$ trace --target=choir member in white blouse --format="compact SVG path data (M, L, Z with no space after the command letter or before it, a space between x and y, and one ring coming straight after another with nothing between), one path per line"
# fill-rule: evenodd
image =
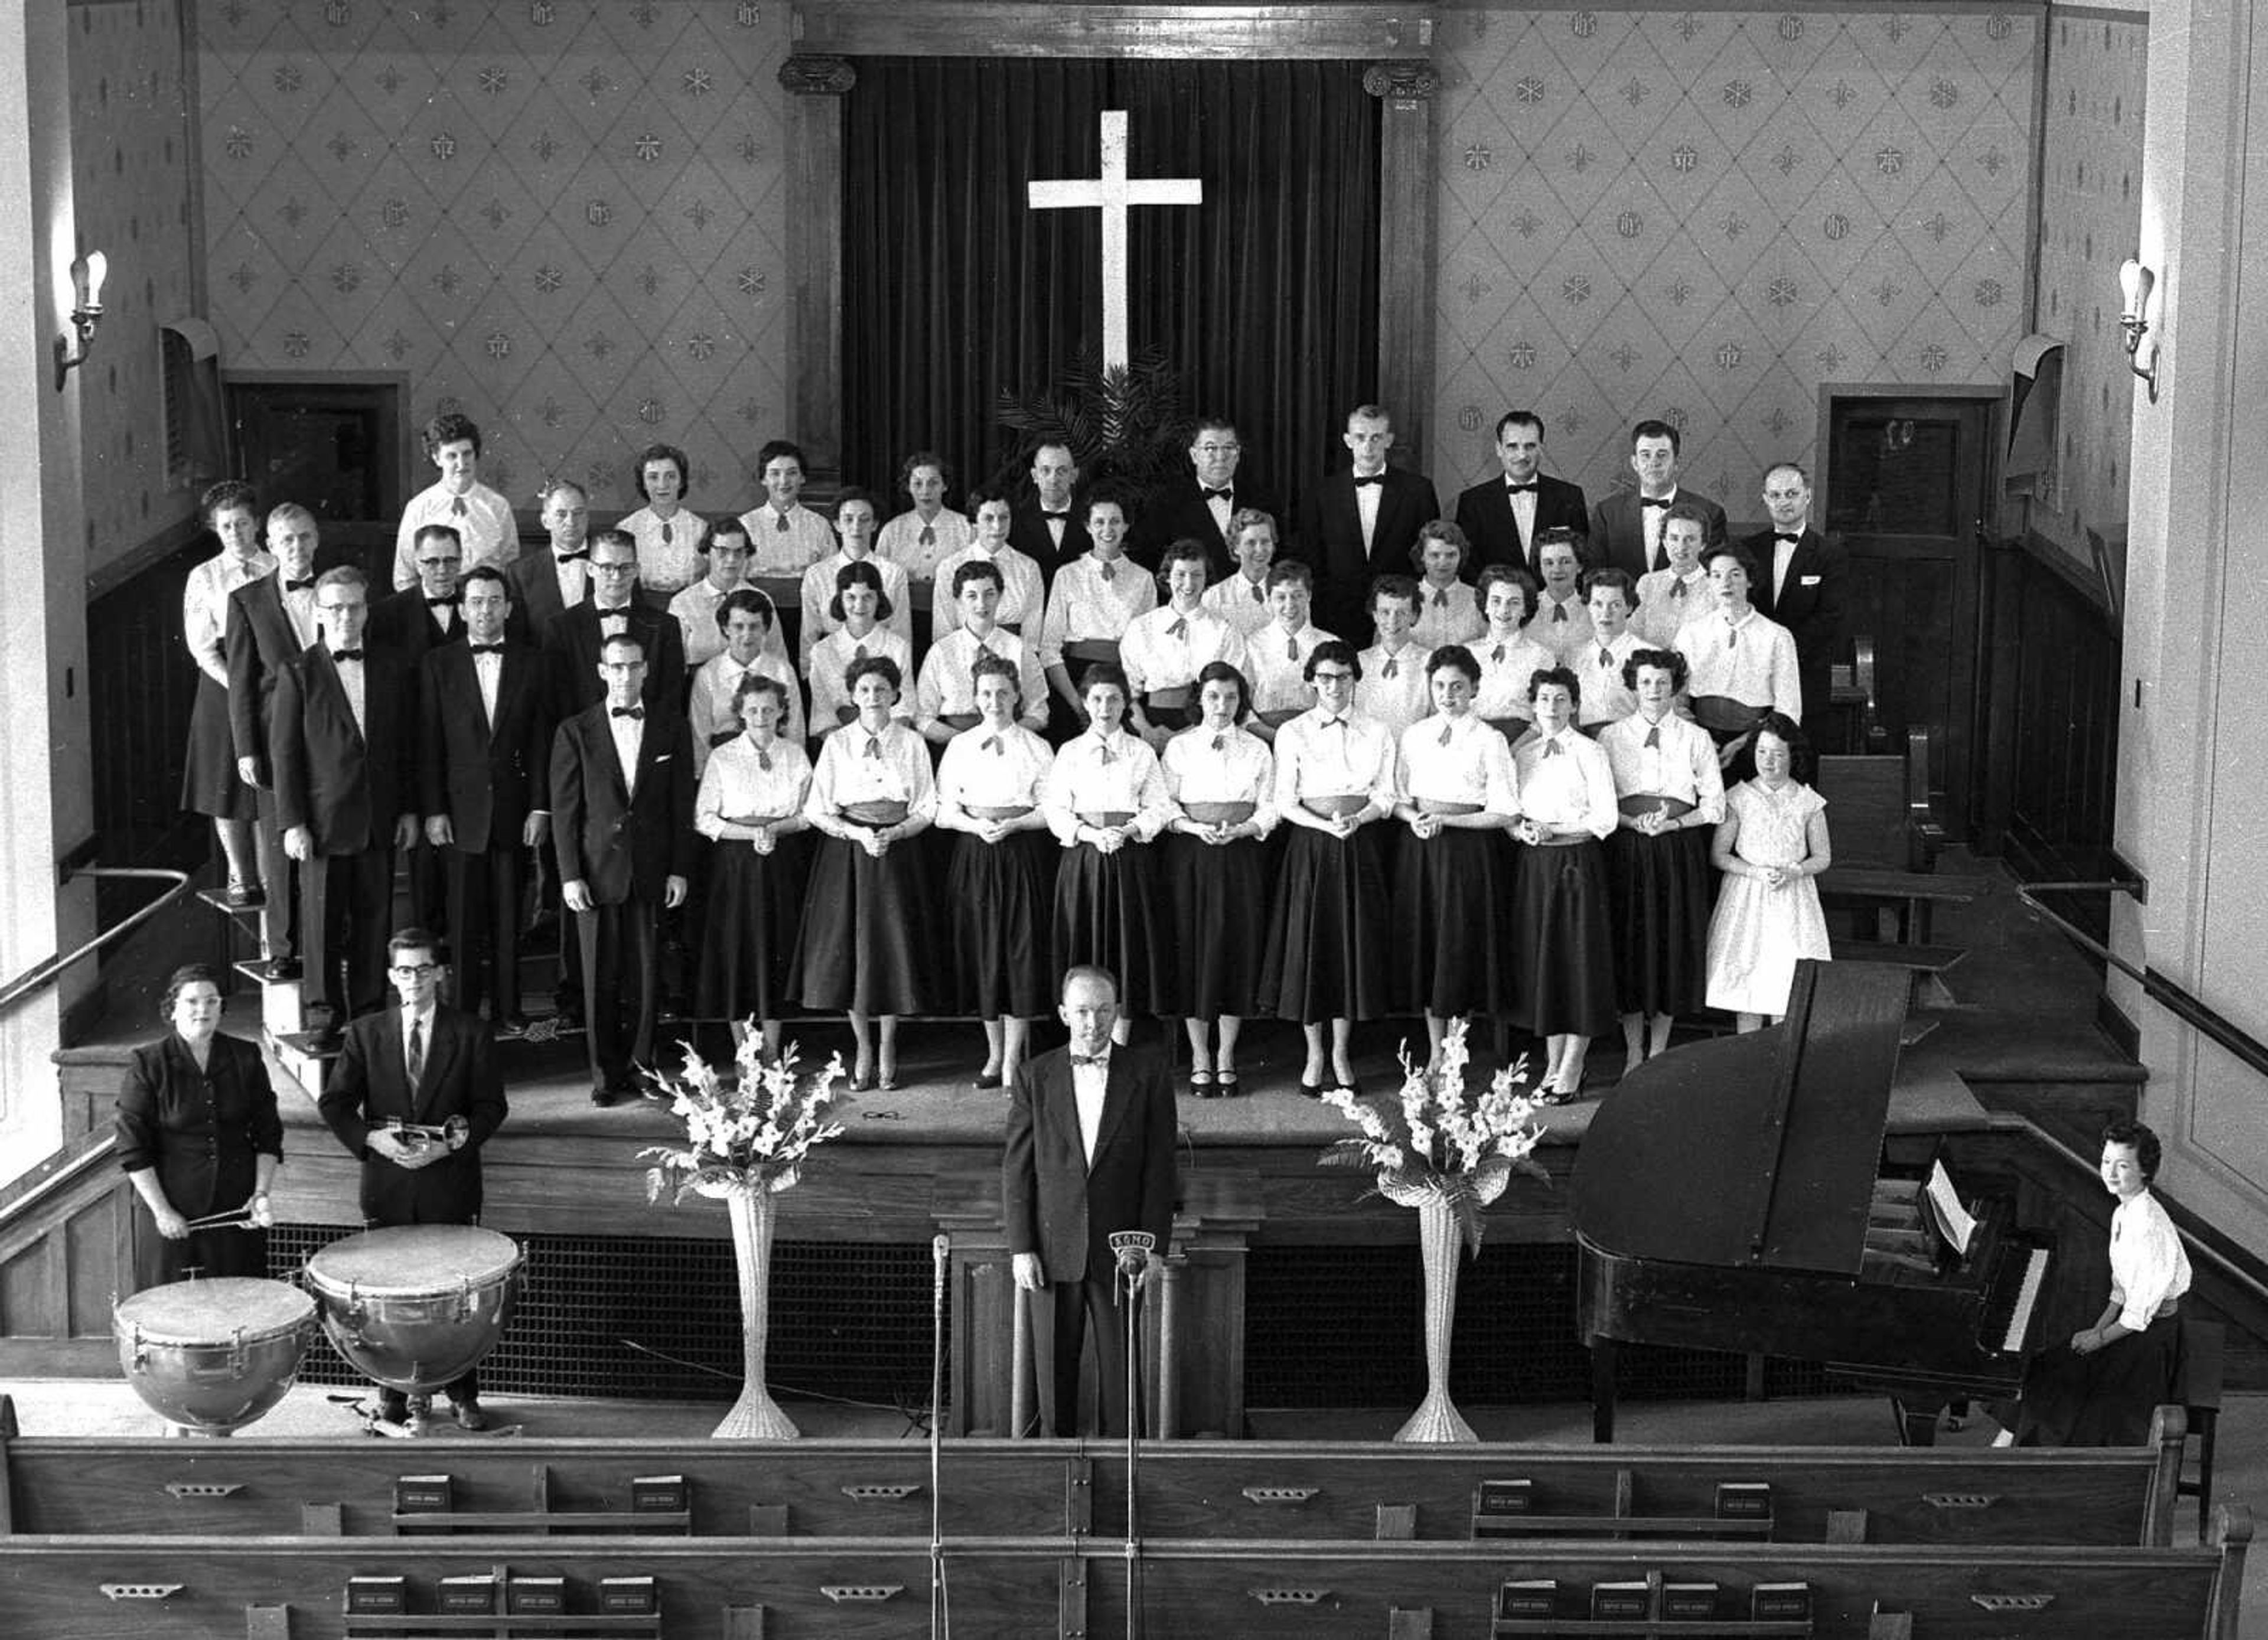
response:
M1417 584L1409 577L1391 573L1374 578L1368 607L1377 642L1359 653L1360 678L1355 695L1356 710L1381 723L1398 744L1403 731L1428 713L1432 706L1426 665L1427 651L1413 636L1418 596Z
M1449 643L1469 646L1487 629L1475 588L1460 578L1470 559L1470 546L1462 529L1450 519L1435 519L1422 525L1412 549L1412 561L1418 573L1419 611L1414 630L1416 640L1429 650Z
M939 564L967 547L974 538L969 518L944 504L951 482L951 470L940 456L925 450L909 455L901 465L898 486L911 504L883 525L877 542L878 554L898 563L914 580L934 580Z
M1256 1009L1265 951L1271 881L1266 841L1276 827L1273 759L1268 745L1242 725L1248 716L1248 686L1240 669L1217 659L1202 667L1197 679L1198 723L1169 739L1160 760L1174 812L1166 844L1167 889L1175 938L1174 989L1169 1011L1182 1015L1192 1051L1191 1092L1197 1097L1233 1097L1241 1092L1235 1054L1242 1020Z
M1279 1018L1302 1024L1307 1049L1300 1091L1314 1099L1329 1087L1356 1087L1349 1048L1352 1021L1379 1017L1389 1008L1388 906L1376 822L1391 816L1396 799L1396 746L1383 725L1356 712L1352 704L1360 666L1351 645L1329 638L1313 650L1306 671L1318 703L1280 726L1274 739L1276 805L1290 830L1263 969L1262 1003Z
M1713 742L1705 729L1673 710L1686 678L1685 659L1673 649L1641 648L1625 661L1625 680L1636 702L1633 711L1601 731L1596 739L1609 759L1621 816L1608 847L1617 1001L1626 1047L1625 1073L1666 1050L1675 1015L1697 1011L1705 997L1708 929L1716 897L1715 872L1709 857L1712 830L1725 817L1725 793Z
M1576 651L1591 638L1591 629L1581 586L1580 542L1572 531L1562 527L1542 531L1535 552L1543 585L1528 629L1532 638L1552 651L1562 666L1569 664Z
M837 574L835 597L829 607L830 616L840 623L833 633L811 651L806 669L810 695L810 736L815 739L828 736L857 716L857 709L850 695L848 672L854 664L873 655L890 658L903 678L912 673L908 640L883 626L893 612L878 564L864 561L844 566ZM895 715L910 723L913 709L909 694L895 709Z
M934 820L936 794L928 746L895 713L903 675L893 658L872 654L850 664L847 681L858 717L826 741L818 758L804 813L822 838L810 875L792 989L806 1009L846 1011L856 1043L850 1092L895 1087L897 1017L930 1008L932 980L941 960L928 882L917 849L907 844ZM870 1027L879 1024L879 1048Z
M1085 727L1084 708L1072 674L1099 661L1120 662L1120 643L1131 621L1157 607L1157 585L1150 574L1125 556L1128 524L1123 501L1106 489L1089 496L1086 524L1093 549L1058 568L1048 594L1038 647L1038 660L1058 710L1053 715L1064 739Z
M914 722L923 736L940 746L977 721L978 710L974 695L975 662L987 653L1005 658L1017 668L1024 702L1023 724L1035 730L1044 726L1047 714L1033 649L996 621L1003 591L998 566L980 557L963 562L952 574L952 600L958 614L956 628L934 642L923 661L917 686Z
M728 1019L737 1048L747 1041L752 1019L761 1030L761 1051L769 1058L780 1053L782 1016L792 1001L789 987L807 887L806 818L812 766L798 739L785 728L790 689L777 678L745 670L730 699L743 731L714 749L703 772L695 804L695 827L714 842L695 986L695 1013L698 1018Z
M1055 756L1044 740L1016 721L1023 705L1019 666L1001 656L985 654L974 662L974 691L980 720L946 745L938 774L938 827L955 833L945 886L948 946L961 993L954 1011L976 1014L983 1025L988 1049L975 1086L992 1090L1012 1083L1027 1054L1030 1020L1046 1016L1052 994L1048 955L1058 849L1041 805Z
M1211 557L1204 544L1184 537L1167 544L1160 563L1168 595L1168 603L1138 618L1129 628L1122 648L1133 700L1130 715L1137 732L1160 751L1173 735L1195 720L1197 676L1211 664L1222 661L1241 668L1248 652L1245 639L1238 630L1202 606Z
M771 440L759 449L756 459L761 480L766 491L766 500L740 518L752 542L752 555L747 573L751 578L797 574L833 549L835 539L823 517L800 504L799 496L807 479L803 454L799 446L787 440Z
M1429 1065L1438 1066L1449 1021L1467 1014L1500 1014L1512 1002L1512 948L1499 909L1510 899L1512 863L1501 835L1519 816L1516 779L1506 739L1472 710L1481 669L1469 649L1451 643L1432 652L1426 664L1433 715L1406 728L1400 738L1396 817L1408 827L1394 859L1392 952L1398 1008L1425 1013L1429 1034Z
M938 563L934 578L939 588L951 587L960 565L971 563L989 563L999 574L1002 591L996 615L1001 626L1013 632L1036 654L1045 604L1045 583L1036 561L1008 542L1012 522L1012 504L1005 492L976 488L967 496L975 534L968 546ZM960 623L961 611L951 599L932 599L932 645L947 636Z
M906 640L909 652L912 636L911 607L907 571L902 565L879 553L876 543L878 510L871 494L854 486L838 492L834 509L835 527L841 544L839 549L805 570L800 583L800 649L806 660L814 648L843 624L833 608L841 570L851 563L869 563L880 575L882 595L891 612L883 624Z
M1118 977L1121 1004L1113 1039L1123 1046L1129 1039L1133 1014L1160 1012L1170 994L1170 930L1150 845L1172 813L1157 753L1123 726L1129 689L1122 668L1097 662L1081 680L1089 727L1058 750L1042 801L1049 824L1065 852L1057 873L1050 955L1055 974L1085 963L1102 967Z
M707 528L701 544L701 555L706 566L703 575L670 597L666 610L679 623L687 669L693 673L723 650L719 612L727 594L748 586L744 574L752 552L748 538L736 518L727 518Z
M702 548L707 521L681 504L689 486L689 460L682 449L659 442L642 452L637 460L634 482L646 505L622 518L617 526L633 536L637 544L640 584L650 592L667 599L692 584L703 575Z
M1714 607L1714 599L1701 558L1709 524L1705 515L1690 503L1681 502L1668 511L1661 527L1661 544L1666 561L1663 567L1643 575L1634 589L1638 608L1632 623L1653 648L1675 648L1679 630L1689 619Z
M1517 739L1530 722L1529 684L1535 673L1557 665L1555 655L1529 636L1527 625L1536 604L1536 585L1524 567L1492 563L1481 570L1476 590L1487 624L1483 636L1471 646L1482 673L1474 709L1510 739Z
M1576 680L1565 667L1536 673L1529 688L1535 731L1513 749L1521 814L1512 833L1521 844L1511 915L1514 952L1514 1020L1547 1042L1547 1065L1536 1095L1543 1103L1565 1103L1579 1098L1589 1040L1611 1029L1616 1019L1608 881L1602 844L1619 820L1611 768L1604 751L1573 727L1580 705Z
M1313 708L1317 696L1308 680L1308 664L1319 647L1335 636L1313 625L1309 618L1313 592L1313 573L1305 563L1294 560L1276 563L1269 572L1270 623L1248 637L1246 671L1253 688L1252 732L1271 744L1278 727Z
M1566 663L1577 677L1581 700L1581 728L1594 738L1606 725L1629 715L1637 703L1624 674L1631 657L1643 646L1641 638L1628 625L1635 600L1628 571L1612 567L1592 571L1585 578L1586 607L1592 631Z
M192 708L181 801L186 811L210 816L226 863L228 903L247 908L262 904L252 827L256 813L255 789L239 776L228 711L225 635L229 598L239 588L274 572L276 561L261 548L255 494L250 485L233 480L219 482L204 490L200 505L204 522L220 541L221 552L192 569L184 585L182 602L184 642L200 675Z
M1272 515L1256 508L1241 508L1231 516L1229 533L1230 550L1235 571L1207 588L1204 605L1249 638L1272 619L1267 585L1278 547L1278 528Z
M704 771L711 748L739 735L743 726L736 704L742 682L751 675L774 678L781 686L784 710L779 732L799 744L806 738L801 689L792 669L769 649L776 628L775 609L767 593L745 586L727 595L717 611L711 627L723 646L695 672L688 701L688 714L697 770Z
M1739 779L1754 768L1750 749L1759 721L1771 710L1800 724L1803 702L1796 647L1791 631L1754 610L1749 599L1756 566L1743 549L1728 544L1709 549L1705 557L1714 607L1690 619L1681 628L1675 646L1688 659L1690 710L1717 741L1720 765Z

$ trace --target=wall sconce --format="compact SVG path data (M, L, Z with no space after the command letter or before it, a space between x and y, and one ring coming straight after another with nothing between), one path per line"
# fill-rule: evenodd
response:
M2132 371L2147 384L2149 402L2155 403L2158 399L2158 350L2155 342L2149 344L2146 364L2141 350L2150 329L2146 316L2147 305L2156 281L2151 268L2131 258L2123 264L2118 276L2124 304L2119 320Z
M74 334L55 338L55 387L60 392L65 385L69 371L85 362L96 328L103 314L102 294L107 274L107 258L99 249L76 259L71 266L75 305L69 320Z

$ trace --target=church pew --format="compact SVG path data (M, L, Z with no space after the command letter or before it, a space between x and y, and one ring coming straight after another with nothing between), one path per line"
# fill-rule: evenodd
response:
M2078 1543L2112 1546L2170 1542L2183 1427L2180 1408L2163 1408L2150 1446L2065 1452L1810 1447L1622 1449L1230 1442L1146 1443L1139 1454L1138 1508L1142 1535L1337 1539L1600 1535L1763 1536L1779 1541ZM917 1442L812 1441L751 1447L703 1441L334 1442L240 1437L227 1441L20 1439L0 1442L6 1528L19 1533L435 1535L446 1532L927 1537L932 1527L927 1449ZM1116 1444L952 1440L942 1446L942 1528L951 1535L1122 1534L1124 1529L1124 1453ZM448 1510L404 1509L402 1478L443 1476ZM633 1480L681 1475L684 1497L670 1508L639 1507Z
M1150 1639L1332 1640L1404 1633L1446 1640L1518 1634L1796 1635L1848 1640L2235 1640L2250 1515L2224 1508L2209 1546L2176 1548L1893 1547L1581 1540L1547 1545L1148 1540L1134 1559L1115 1540L949 1539L940 1548L954 1633L993 1637L1085 1636L1125 1631L1130 1603ZM139 1640L357 1640L407 1633L659 1635L676 1640L850 1640L929 1634L932 1560L926 1544L874 1539L581 1540L571 1545L506 1538L408 1539L18 1537L0 1541L0 1632L63 1640L132 1634ZM485 1615L437 1622L445 1580L557 1578L560 1617ZM1636 1590L1645 1617L1597 1623L1589 1618L1598 1585ZM348 1613L349 1579L369 1590L400 1579L401 1614ZM1800 1585L1802 1614L1761 1622L1750 1616L1759 1585L1786 1599ZM1662 1621L1663 1583L1682 1585L1709 1614L1673 1625ZM654 1610L600 1618L600 1603L651 1578ZM1543 1613L1507 1617L1508 1583L1533 1597L1549 1583Z

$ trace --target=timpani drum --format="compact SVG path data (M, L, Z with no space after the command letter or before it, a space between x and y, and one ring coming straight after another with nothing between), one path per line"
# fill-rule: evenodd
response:
M113 1330L122 1372L144 1402L166 1421L195 1434L226 1436L271 1411L297 1379L314 1317L314 1305L306 1293L284 1283L247 1276L188 1280L151 1287L116 1303Z
M416 1225L374 1229L345 1239L317 1252L307 1261L306 1277L329 1340L355 1367L380 1386L423 1395L446 1386L476 1365L497 1344L516 1304L523 1257L518 1246L504 1234L465 1225Z

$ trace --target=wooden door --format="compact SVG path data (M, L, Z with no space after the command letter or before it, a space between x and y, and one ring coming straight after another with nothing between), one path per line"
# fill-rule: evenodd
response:
M1830 396L1824 528L1841 536L1849 559L1845 635L1871 636L1876 648L1879 708L1892 746L1903 745L1910 727L1927 727L1932 745L1931 787L1944 794L1943 816L1955 835L1965 835L1969 813L1979 646L1978 607L1984 498L1988 492L1997 399L1983 397L1913 397L1851 393Z
M228 418L238 456L236 470L253 482L263 498L291 498L311 509L321 525L381 519L390 531L403 505L400 384L392 382L247 374L230 376L227 386ZM412 470L416 488L431 482L431 469Z

